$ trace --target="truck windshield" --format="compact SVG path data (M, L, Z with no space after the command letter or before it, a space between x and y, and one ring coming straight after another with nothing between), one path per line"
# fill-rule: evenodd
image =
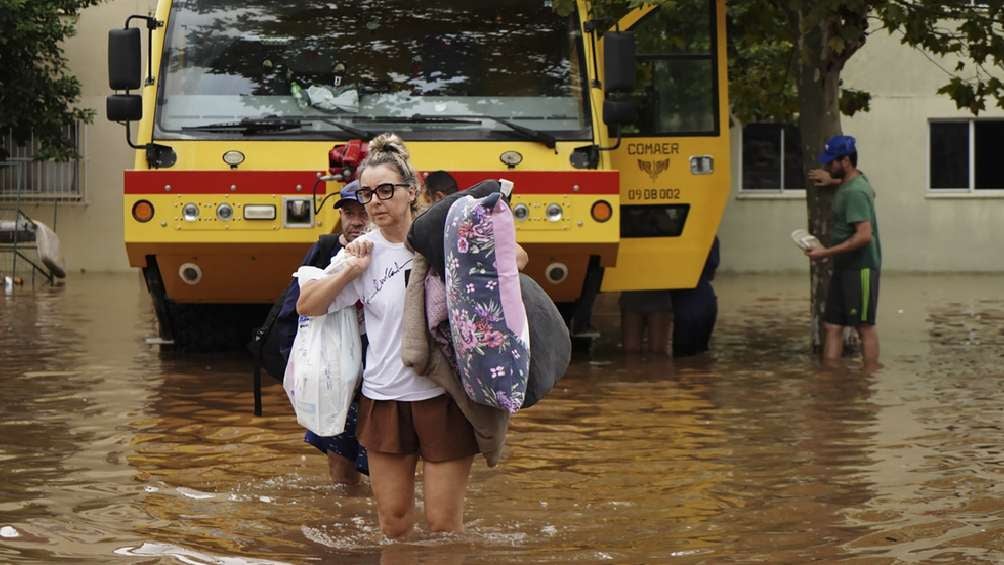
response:
M156 136L162 139L211 138L343 138L352 134L331 125L332 120L355 129L378 133L390 129L409 139L527 139L504 122L562 139L590 139L591 133L580 36L576 16L558 16L548 0L469 1L343 0L174 0L170 18L159 85ZM300 127L282 129L205 127L217 124L262 119L297 119Z

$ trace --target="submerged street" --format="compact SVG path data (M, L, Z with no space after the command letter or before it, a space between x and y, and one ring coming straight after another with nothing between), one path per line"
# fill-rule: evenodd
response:
M331 487L325 460L303 437L281 387L266 376L263 418L253 417L250 361L241 354L192 356L163 352L144 340L156 333L153 312L136 273L72 275L64 287L20 287L0 299L0 376L5 386L0 409L0 562L252 563L328 561L342 563L680 563L850 561L859 563L994 562L1004 561L1004 301L1001 275L884 275L879 315L883 368L868 374L853 359L842 369L823 369L808 353L808 276L722 275L715 283L721 311L710 354L691 359L627 358L617 350L616 296L602 297L595 320L605 333L591 356L579 357L551 395L514 418L504 459L495 470L476 460L466 507L467 533L462 536L429 535L422 527L408 544L384 541L368 489Z

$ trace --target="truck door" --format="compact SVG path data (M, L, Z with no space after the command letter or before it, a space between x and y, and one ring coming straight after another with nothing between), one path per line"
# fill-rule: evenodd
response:
M632 97L639 112L635 122L622 127L620 146L610 152L611 165L621 173L621 237L616 267L606 269L602 291L689 288L695 286L720 222L730 190L730 171L723 4L714 0L687 0L647 11L640 18L628 19L626 28L635 31L637 79Z

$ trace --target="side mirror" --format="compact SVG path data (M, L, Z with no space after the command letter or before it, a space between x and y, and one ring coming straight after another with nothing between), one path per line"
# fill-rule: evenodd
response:
M142 84L141 43L141 33L139 28L123 28L109 31L108 42L108 67L109 85L111 89L128 91L140 89ZM124 94L116 94L106 97L106 114L109 121L120 122L136 121L142 118L142 97L138 95Z
M109 85L112 90L138 90L141 86L142 75L141 52L141 32L139 27L109 30L108 43L108 67Z
M122 122L137 121L141 119L143 114L143 107L142 96L138 95L121 95L117 94L106 97L106 111L107 119L114 122Z
M626 31L624 32L608 32L603 36L604 48L604 86L607 93L616 92L631 92L635 89L636 69L635 55L636 49L634 32Z
M610 129L634 123L637 119L637 107L628 95L635 89L636 79L636 48L634 32L629 31L623 32L607 32L604 36L604 76L605 98L603 106L603 121Z

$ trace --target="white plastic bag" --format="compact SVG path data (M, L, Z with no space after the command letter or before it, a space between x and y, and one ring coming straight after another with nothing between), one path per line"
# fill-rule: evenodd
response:
M362 364L362 349L356 310L353 305L343 309L314 317L300 316L297 332L284 375L283 386L296 413L298 423L318 435L324 437L337 435L343 432L347 415L361 374ZM301 284L318 276L322 271L313 267L301 267L297 274ZM337 256L323 272L325 276L337 271L341 267Z

